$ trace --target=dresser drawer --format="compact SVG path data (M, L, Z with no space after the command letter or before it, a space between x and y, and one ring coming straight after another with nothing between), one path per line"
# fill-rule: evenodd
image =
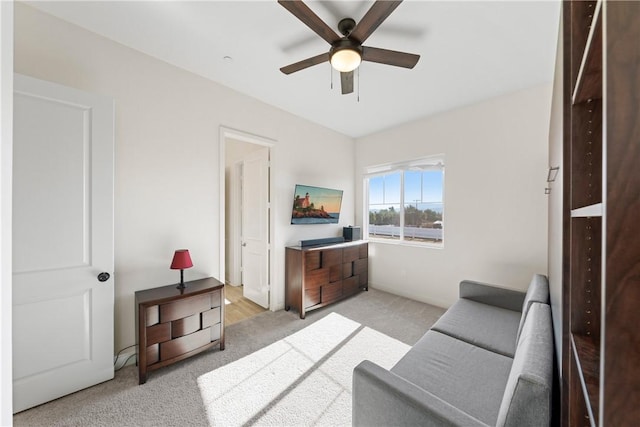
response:
M368 259L366 258L364 259L360 259L356 260L353 264L354 268L353 269L353 274L355 275L359 275L367 272L368 270Z
M155 344L148 346L146 349L146 365L148 366L158 362L159 360L159 344Z
M171 329L169 323L162 324L157 324L146 328L147 341L147 345L150 345L170 340L171 338Z
M153 305L153 306L148 307L147 306L145 315L146 317L146 325L149 326L159 323L159 306L157 305Z
M306 289L304 293L304 307L306 308L314 306L320 303L320 287L315 288L311 289Z
M193 314L193 313L205 311L211 308L211 295L199 295L169 303L160 305L160 321L162 323L184 318Z
M343 292L346 296L347 295L353 294L359 291L359 276L353 276L349 278L344 280L343 281Z
M198 313L181 319L175 320L171 322L171 338L177 338L186 335L190 334L200 329L200 313Z
M197 332L178 338L160 344L160 357L162 361L168 360L175 357L196 349L205 345L211 341L211 332L209 328L207 328Z
M321 267L320 261L321 251L311 251L304 254L305 262L304 261L305 267L305 271L308 271L318 269Z
M201 313L202 319L202 328L205 328L221 322L221 307L216 307L212 309Z
M342 280L343 276L343 264L339 264L333 266L328 269L330 270L329 277L329 282L334 282Z
M329 249L322 251L321 260L321 265L324 269L324 267L329 267L338 265L342 264L343 260L343 249Z
M354 247L349 247L344 249L344 253L343 260L344 263L350 263L360 258L360 248L357 246L352 246Z
M365 270L365 271L358 275L357 276L359 279L359 286L362 287L367 287L368 285L368 271Z
M368 258L364 258L358 260L354 262L354 268L353 270L354 276L358 276L359 287L366 287L368 283Z
M308 272L306 277L305 284L305 291L313 288L317 288L324 284L329 283L330 273L330 268L322 268Z
M344 279L348 278L354 275L354 263L350 262L348 263L343 264L342 273L343 271L342 278Z
M222 296L222 292L220 291L216 291L211 293L211 300L210 307L212 308L217 307L221 307L221 306L224 302Z
M219 323L208 328L211 332L211 338L210 338L212 342L220 339L221 337L221 329L222 325L223 324Z
M342 296L343 292L343 281L332 283L321 287L321 302L324 304L338 299Z
M365 243L359 246L359 259L368 258L368 243Z

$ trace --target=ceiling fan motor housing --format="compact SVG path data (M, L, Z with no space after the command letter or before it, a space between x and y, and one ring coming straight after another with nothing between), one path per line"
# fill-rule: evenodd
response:
M340 20L338 24L338 29L343 36L348 37L355 27L356 23L352 18L343 18L345 19Z

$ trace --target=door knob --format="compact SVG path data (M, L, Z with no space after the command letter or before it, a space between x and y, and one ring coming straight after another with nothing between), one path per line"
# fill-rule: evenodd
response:
M248 245L246 243L242 243L242 246L245 247Z
M100 282L104 282L108 280L110 278L110 274L106 272L101 272L97 277Z

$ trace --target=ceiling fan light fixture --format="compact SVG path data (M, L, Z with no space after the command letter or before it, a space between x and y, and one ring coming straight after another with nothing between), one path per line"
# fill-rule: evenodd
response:
M358 50L351 48L342 48L333 52L330 59L331 64L334 69L340 72L350 72L358 68L361 63L362 59L361 54Z

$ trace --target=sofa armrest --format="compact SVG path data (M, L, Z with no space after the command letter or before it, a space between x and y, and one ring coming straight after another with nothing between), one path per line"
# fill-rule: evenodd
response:
M485 426L487 425L463 412L436 396L395 374L366 359L353 369L353 385L352 426L461 426Z
M502 288L489 284L467 280L463 280L460 284L459 295L462 298L473 300L478 302L503 308L516 311L521 312L526 294L523 292Z

